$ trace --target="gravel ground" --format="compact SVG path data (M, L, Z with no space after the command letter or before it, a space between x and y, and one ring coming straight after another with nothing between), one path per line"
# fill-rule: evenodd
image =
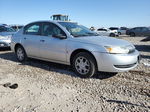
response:
M76 76L69 66L62 65L48 62L31 59L23 64L17 62L15 55L10 51L0 51L0 112L150 112L150 68L146 63L150 63L150 42L140 42L144 37L133 37L135 38L127 37L123 37L121 38L129 41L133 43L141 53L142 58L141 63L138 67L131 71L122 73L118 73L117 75L111 75L107 73L98 73L92 78L86 79L82 79ZM12 84L18 83L18 88L14 89L8 87L4 87L3 84L8 83L8 82Z

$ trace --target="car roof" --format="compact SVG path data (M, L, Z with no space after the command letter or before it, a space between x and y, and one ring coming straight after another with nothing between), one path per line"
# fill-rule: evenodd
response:
M27 24L31 24L37 22L48 22L57 23L61 22L66 23L78 23L76 22L68 21L64 21L52 20L54 21L50 20L38 20L40 21L35 21Z
M133 27L136 28L148 28L146 27Z

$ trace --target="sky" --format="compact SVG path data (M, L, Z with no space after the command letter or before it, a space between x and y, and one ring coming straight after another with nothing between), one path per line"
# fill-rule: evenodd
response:
M150 0L0 0L0 23L13 24L21 24L25 25L31 22L41 20L50 20L50 16L54 14L67 14L71 20L79 23L88 27L94 26L95 27L119 27L124 26L128 27L145 26L150 26Z

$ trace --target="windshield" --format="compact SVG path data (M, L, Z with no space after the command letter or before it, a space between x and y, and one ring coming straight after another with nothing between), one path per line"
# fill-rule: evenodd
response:
M9 27L1 26L0 27L0 32L15 32L15 30Z
M14 32L16 31L12 28L7 28L7 32Z
M78 23L64 22L58 22L69 31L72 36L76 37L89 36L98 36L98 34L97 33L92 31L85 27L81 25L76 24Z

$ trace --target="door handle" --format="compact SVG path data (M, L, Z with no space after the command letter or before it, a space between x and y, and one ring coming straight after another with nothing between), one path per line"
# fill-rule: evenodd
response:
M28 38L24 37L24 41L25 40Z
M40 40L40 42L45 42L45 40Z

